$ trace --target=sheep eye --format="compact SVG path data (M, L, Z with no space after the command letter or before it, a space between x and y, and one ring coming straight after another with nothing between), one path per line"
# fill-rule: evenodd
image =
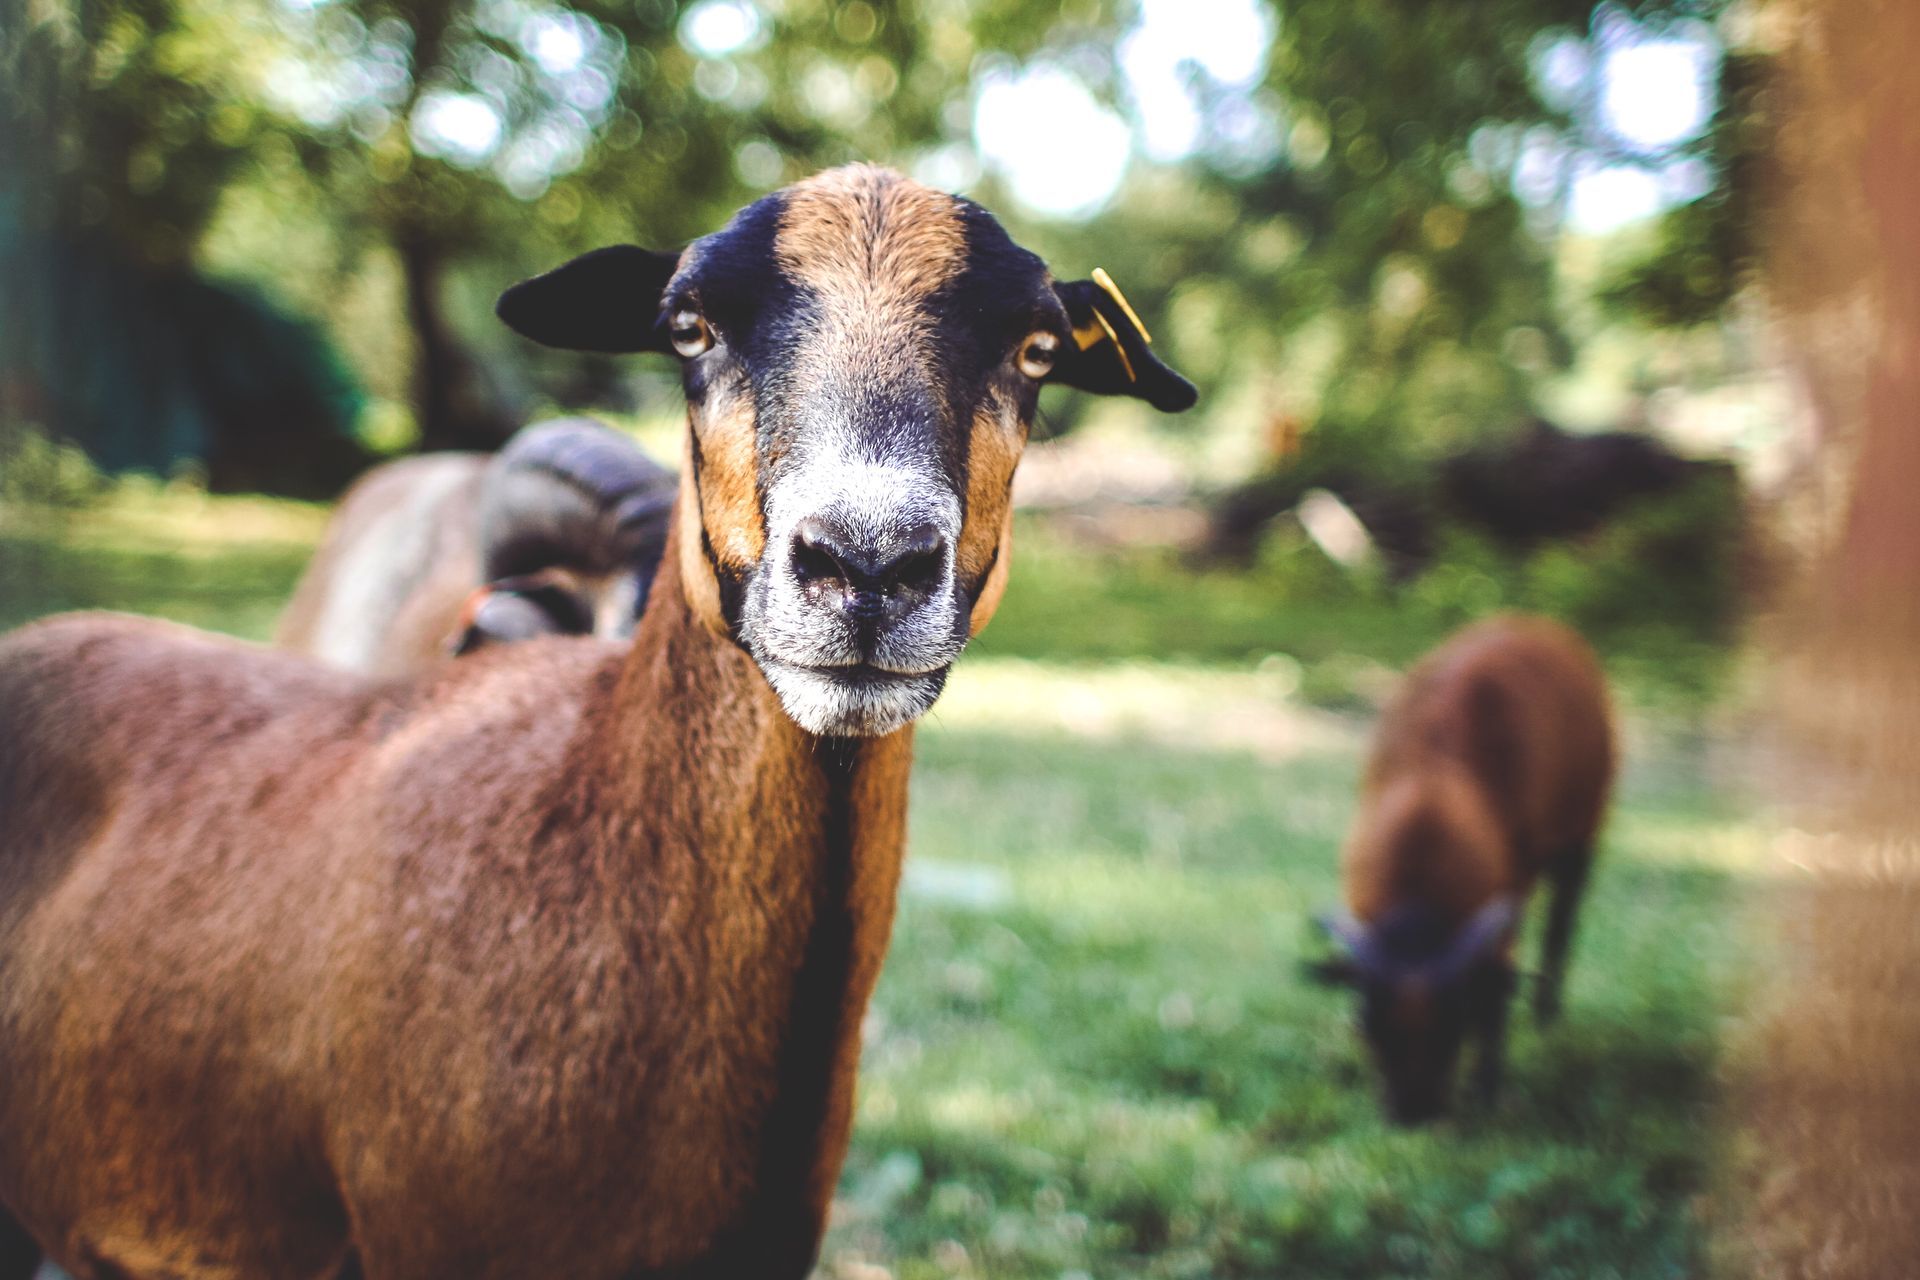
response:
M1052 332L1038 331L1028 337L1022 345L1018 355L1019 368L1027 376L1036 380L1046 377L1054 368L1059 348L1059 340Z
M698 311L692 308L681 308L671 313L668 319L669 335L672 346L681 357L690 359L706 352L714 346L714 338L708 323Z

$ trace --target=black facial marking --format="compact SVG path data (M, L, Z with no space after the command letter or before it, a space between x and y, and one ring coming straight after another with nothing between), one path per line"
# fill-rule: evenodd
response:
M788 452L795 411L787 382L792 355L802 344L815 319L818 301L780 267L776 246L787 204L785 193L774 193L741 210L725 229L699 241L687 267L671 286L669 304L684 298L697 304L726 348L729 377L745 376L754 407L756 439L756 497L764 528L765 495ZM709 366L698 360L686 364L686 396L696 409L704 403L710 388Z
M721 340L753 376L776 368L792 344L791 317L797 289L776 265L775 244L787 199L777 192L742 209L725 228L698 241L688 263L669 288L668 307L684 298L697 306Z
M1023 420L1030 421L1040 385L1011 366L1019 344L1038 328L1069 342L1066 315L1049 286L1046 266L1038 256L1016 245L989 212L970 201L959 201L966 246L965 266L937 302L935 349L943 391L956 411L949 463L960 493L966 494L973 417L997 380L1014 399Z
M991 214L969 201L958 201L966 252L965 264L949 287L922 302L933 322L934 385L919 388L896 383L878 385L858 406L862 420L891 434L875 444L933 445L944 473L964 500L973 417L995 379L1007 379L1006 390L1030 417L1039 384L1012 369L1011 355L1035 328L1045 328L1068 342L1066 315L1049 286L1045 266L1037 256L1015 245ZM696 302L749 381L755 406L762 491L779 480L800 405L794 404L786 373L791 355L818 321L820 299L779 268L775 247L787 201L777 193L746 208L722 231L701 241L670 289L669 308L683 298ZM704 401L712 374L697 359L687 365L687 395L696 406Z

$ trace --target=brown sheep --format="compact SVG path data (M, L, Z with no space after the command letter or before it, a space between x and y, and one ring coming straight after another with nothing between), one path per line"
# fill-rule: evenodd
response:
M1010 486L1042 385L1056 382L1185 409L1194 390L1157 359L1117 295L1093 281L1057 282L980 207L881 170L853 165L767 196L682 253L602 249L507 292L501 318L549 346L678 355L690 414L670 545L631 646L563 637L492 648L409 679L379 680L160 622L85 614L37 622L0 642L0 1245L24 1233L77 1275L478 1280L560 1275L575 1280L799 1280L810 1271L848 1138L862 1018L887 945L903 849L912 728L1000 599L1010 558ZM33 1257L16 1250L0 1280L21 1280Z
M1508 615L1481 622L1460 632L1414 667L1381 716L1342 861L1346 911L1322 919L1345 953L1320 974L1358 987L1361 1030L1383 1075L1388 1112L1400 1122L1421 1122L1445 1111L1458 1050L1470 1035L1480 1040L1473 1092L1490 1104L1500 1081L1507 1003L1515 983L1512 953L1515 929L1538 878L1553 886L1534 1010L1543 1024L1557 1015L1569 944L1615 769L1614 733L1604 677L1590 647L1569 628L1542 618Z
M619 640L631 635L663 552L677 480L629 439L591 419L573 418L534 424L515 434L497 455L442 453L383 464L364 477L343 497L276 630L276 645L371 675L410 675L455 652L547 634L592 634Z

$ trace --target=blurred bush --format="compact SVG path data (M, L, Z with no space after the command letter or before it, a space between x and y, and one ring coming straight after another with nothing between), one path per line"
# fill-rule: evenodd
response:
M1556 616L1586 633L1644 693L1699 703L1718 693L1728 647L1737 637L1746 594L1744 496L1731 469L1700 472L1674 490L1638 497L1607 523L1584 537L1543 542L1523 551L1505 547L1485 534L1456 524L1444 529L1435 562L1408 586L1408 594L1449 629L1496 609L1521 609Z
M331 497L371 458L352 434L364 399L360 387L321 327L278 306L251 285L212 281L187 266L156 266L130 258L108 239L51 231L31 233L0 211L0 270L6 280L0 381L16 389L42 424L58 424L62 437L78 444L103 468L168 474L184 463L197 466L216 490ZM12 417L0 395L0 422Z
M1459 626L1498 609L1538 611L1561 618L1588 634L1636 700L1697 709L1721 691L1749 584L1743 493L1731 468L1704 468L1673 487L1631 500L1599 527L1576 537L1511 544L1456 518L1438 514L1426 528L1431 544L1417 567L1398 573L1380 559L1353 569L1333 561L1292 518L1272 521L1247 560L1230 562L1159 548L1092 548L1039 516L1024 517L1017 532L1012 584L993 625L976 643L980 651L1064 660L1162 660L1249 665L1279 657L1297 672L1299 692L1320 706L1371 706L1392 676Z
M84 506L102 493L108 482L80 447L56 440L29 424L0 421L0 505L30 505L43 508L72 509Z

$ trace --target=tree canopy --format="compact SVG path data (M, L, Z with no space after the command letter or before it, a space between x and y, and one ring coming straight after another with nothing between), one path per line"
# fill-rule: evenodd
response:
M341 386L350 364L381 403L402 404L425 446L493 444L537 401L618 398L625 376L589 360L536 357L505 343L485 320L491 291L566 254L624 239L669 246L709 230L742 202L821 166L863 157L971 188L1065 271L1112 268L1223 412L1261 417L1275 437L1406 451L1469 440L1527 419L1537 386L1570 356L1553 259L1570 166L1606 162L1686 172L1698 190L1667 213L1648 249L1610 281L1605 299L1645 324L1696 325L1720 315L1745 278L1763 60L1735 50L1718 61L1719 113L1701 133L1652 149L1611 134L1595 99L1608 43L1685 27L1699 42L1721 41L1721 4L1506 0L1474 4L1392 0L1250 0L1268 37L1250 76L1228 83L1188 60L1172 66L1196 123L1184 148L1141 145L1149 125L1127 63L1145 11L1130 4L855 0L10 0L21 9L0 31L0 162L15 176L0 204L0 236L25 270L9 272L0 321L28 333L86 272L144 282L236 275L258 282L261 314L305 313L317 321L311 354L288 362L288 393L335 405L330 428L346 428L360 400ZM975 130L989 84L1041 68L1081 86L1135 137L1125 182L1092 216L1050 217L1028 209ZM78 438L110 462L154 457L124 446L136 414L76 409L74 362L13 357L0 411ZM1071 125L1039 115L1015 123L1063 152L1089 144ZM206 429L173 433L171 456L209 449ZM143 360L132 339L111 359Z

